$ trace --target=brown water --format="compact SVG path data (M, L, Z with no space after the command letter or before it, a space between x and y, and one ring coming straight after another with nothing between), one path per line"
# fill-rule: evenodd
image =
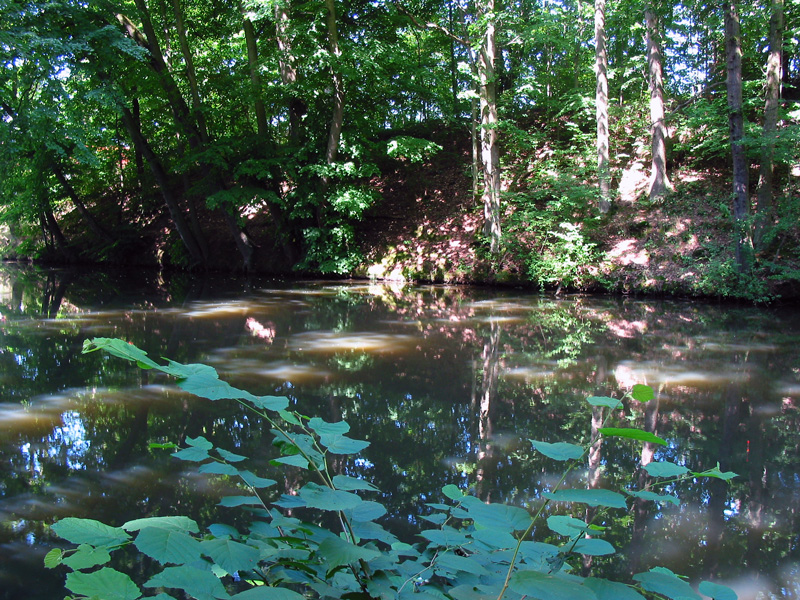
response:
M764 309L687 302L575 297L557 298L524 292L442 287L401 287L333 282L288 282L175 278L165 282L154 273L40 270L6 266L0 278L0 598L59 598L64 573L44 570L41 557L56 543L47 526L63 516L85 516L116 524L148 514L190 514L205 524L238 522L242 515L215 505L225 488L148 444L204 435L220 446L252 457L264 473L272 450L263 424L233 405L199 400L178 391L171 382L99 353L81 355L83 339L99 336L124 338L158 357L211 364L234 384L259 394L287 395L297 410L331 420L345 419L371 446L346 468L379 486L391 528L412 542L425 502L441 501L440 487L451 482L486 499L534 506L555 475L556 464L532 452L528 439L581 442L590 438L591 414L583 399L590 395L620 395L636 382L655 387L657 400L625 411L633 425L653 430L670 442L654 454L701 471L717 464L740 475L729 484L696 480L674 488L683 506L649 507L606 519L617 524L609 538L621 554L594 566L618 577L659 564L694 578L710 578L734 586L741 598L797 596L800 531L800 316L794 308ZM636 469L649 453L631 442L613 441L602 447L601 484L617 489L642 484Z

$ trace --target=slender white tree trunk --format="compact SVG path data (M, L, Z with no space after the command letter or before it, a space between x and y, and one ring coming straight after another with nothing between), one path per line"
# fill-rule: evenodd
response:
M651 125L652 147L652 159L650 189L650 199L653 200L664 196L672 187L667 174L666 161L666 149L667 129L665 123L663 73L659 39L658 21L652 6L648 6L645 11L649 80Z
M595 60L596 80L597 161L600 199L599 206L600 213L606 213L610 209L611 195L610 156L608 81L607 71L608 61L606 42L605 21L606 0L595 0L595 15L594 19L596 52Z

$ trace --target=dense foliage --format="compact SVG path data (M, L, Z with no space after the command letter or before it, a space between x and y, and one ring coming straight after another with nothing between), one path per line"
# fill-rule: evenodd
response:
M223 5L196 0L1 1L0 6L0 217L5 255L68 261L137 262L181 267L366 274L364 219L388 218L384 172L420 162L430 168L443 137L473 144L473 184L469 184L469 150L455 159L466 190L475 195L464 210L487 223L472 241L477 258L464 268L471 279L517 270L519 279L545 286L624 288L602 268L615 208L632 203L652 222L663 218L648 202L671 204L670 195L623 189L629 174L650 169L650 137L667 135L661 187L682 192L684 171L702 172L713 199L691 195L715 208L715 238L701 248L702 280L691 292L712 293L721 278L730 282L723 295L768 297L767 279L796 279L793 230L798 218L792 170L798 159L796 89L799 73L796 2L724 4L692 1L617 0L604 5L608 84L610 214L600 213L595 150L595 34L592 4L577 0L458 0L431 2L253 0ZM724 15L733 13L741 30L741 109L730 109ZM780 65L779 100L765 102L765 56L777 54ZM665 114L653 118L653 49L660 47ZM735 179L728 169L732 148L761 173L758 182ZM729 114L742 114L742 138L731 145ZM437 278L431 272L398 267L406 277ZM731 204L732 191L753 205ZM724 186L709 175L721 169ZM368 257L378 263L389 254Z
M277 483L241 467L248 457L217 447L204 437L191 438L172 456L198 464L201 473L240 479L244 494L222 498L222 507L248 507L250 517L246 532L218 523L202 534L195 520L179 516L145 517L113 527L91 519L64 518L52 526L57 534L78 547L50 551L44 561L49 568L64 565L69 569L65 585L77 596L135 600L143 595L141 587L128 575L110 566L111 554L131 545L163 567L142 584L145 589L162 590L152 598L172 598L164 589L177 590L199 600L221 598L301 600L303 591L330 598L375 598L412 597L489 599L528 597L540 599L571 598L591 600L644 598L637 588L671 599L701 598L688 583L664 567L633 575L635 586L574 573L573 558L614 554L614 545L600 538L618 526L613 514L642 502L680 503L672 492L679 481L701 477L728 480L736 476L717 467L699 473L669 461L650 462L644 469L653 480L641 489L625 489L626 495L594 486L577 487L568 475L588 457L590 471L599 467L591 458L601 439L617 437L647 444L667 444L662 439L643 429L604 426L625 406L620 399L593 396L587 400L596 412L606 411L606 418L586 446L530 440L536 452L567 465L562 476L528 508L484 502L451 484L441 490L448 503L427 503L432 512L424 518L434 526L419 533L424 543L405 544L378 522L387 513L382 503L361 496L379 491L373 484L349 473L347 457L356 455L370 443L349 437L350 426L343 421L333 423L287 410L288 398L254 395L221 381L213 368L202 364L157 363L136 347L118 339L98 338L85 343L84 352L100 350L178 378L181 389L210 400L234 399L270 423L273 443L282 453L273 463L307 472L309 479L272 502L265 491ZM700 594L722 600L736 599L734 591L708 580L699 584ZM651 388L636 384L623 400L643 403L655 397ZM560 546L536 540L531 535L544 527L564 540ZM579 505L587 520L550 510L551 505ZM158 445L175 450L173 443Z

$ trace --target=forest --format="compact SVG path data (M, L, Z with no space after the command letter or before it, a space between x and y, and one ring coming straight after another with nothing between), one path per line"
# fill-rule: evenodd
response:
M370 277L378 279L527 285L553 289L741 298L758 302L798 296L800 290L799 197L800 13L797 0L762 2L683 0L436 0L244 0L232 3L197 0L62 0L36 1L0 0L0 253L3 258L70 264L100 262L198 271Z

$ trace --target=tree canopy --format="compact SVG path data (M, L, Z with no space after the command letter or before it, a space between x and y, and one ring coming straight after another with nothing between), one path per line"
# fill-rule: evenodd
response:
M733 213L739 272L775 259L797 217L792 169L797 161L798 18L794 2L755 5L733 2L614 0L594 4L581 0L376 0L248 0L224 5L196 0L0 1L0 112L0 220L6 225L4 254L65 261L157 262L175 267L351 273L365 268L360 222L389 212L380 175L398 164L428 163L446 138L472 142L474 212L485 222L473 243L495 274L515 262L537 283L535 264L562 240L562 222L576 226L584 238L615 209L626 174L637 164L651 176L650 202L668 204L679 167L724 168L738 199L721 198L720 214ZM731 81L738 71L742 98L730 104ZM757 167L762 175L748 184L741 173ZM457 167L468 177L467 151Z

